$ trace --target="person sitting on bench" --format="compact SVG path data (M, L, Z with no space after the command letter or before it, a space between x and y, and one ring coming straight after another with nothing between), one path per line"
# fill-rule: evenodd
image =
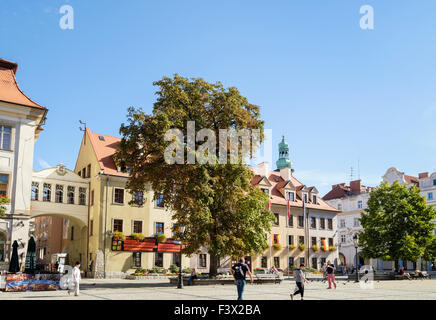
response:
M188 280L188 285L190 285L194 283L194 280L198 278L197 273L195 268L193 268L191 272L191 274Z
M405 271L404 265L400 270L400 275L407 277L409 280L412 280L410 274L406 272Z

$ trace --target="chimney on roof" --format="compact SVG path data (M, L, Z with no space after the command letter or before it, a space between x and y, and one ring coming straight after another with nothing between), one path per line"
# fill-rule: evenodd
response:
M263 162L259 164L258 165L257 173L262 176L268 176L269 170L269 163L267 162Z
M423 172L425 173L419 173L419 179L429 178L427 177L429 177L429 173L427 172Z
M0 67L3 68L13 70L13 71L15 75L18 67L18 65L17 64L3 59L0 59Z
M354 180L356 181L351 181L350 183L350 187L352 192L358 194L360 194L361 190L361 180Z
M287 167L280 169L280 175L285 181L289 181L291 178L292 173L291 168Z

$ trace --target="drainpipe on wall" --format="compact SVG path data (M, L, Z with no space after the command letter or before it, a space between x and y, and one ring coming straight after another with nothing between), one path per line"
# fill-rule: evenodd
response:
M104 241L104 246L103 250L104 256L104 279L106 279L106 246L107 228L107 222L108 204L108 184L109 178L110 177L106 176L106 201L105 216Z
M90 225L90 205L91 187L91 183L89 180L88 186L89 184L88 191L88 220L87 237L87 247L86 260L87 264L86 266L88 269L89 272L89 245L90 229L89 231Z

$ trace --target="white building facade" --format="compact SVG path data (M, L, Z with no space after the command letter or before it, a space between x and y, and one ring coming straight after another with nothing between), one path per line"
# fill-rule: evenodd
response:
M0 218L0 269L7 269L11 253L11 246L15 240L19 243L18 251L20 264L24 262L29 236L29 224L31 205L30 197L34 148L34 143L42 129L42 125L48 110L29 99L19 88L15 78L18 65L14 63L0 59L0 196L6 197L11 201L6 207L6 214Z
M341 211L337 216L338 240L339 257L341 265L345 266L349 269L353 266L355 267L359 265L370 264L374 265L374 261L366 261L356 253L356 249L353 240L353 236L364 230L363 229L359 220L363 211L367 208L367 204L370 193L375 188L362 186L360 180L350 182L350 186L346 186L345 183L332 186L332 190L322 198L330 205ZM357 252L361 251L358 247Z

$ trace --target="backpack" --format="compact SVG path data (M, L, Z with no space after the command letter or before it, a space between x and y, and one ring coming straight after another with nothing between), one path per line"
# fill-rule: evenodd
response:
M241 280L245 279L245 275L243 269L244 265L242 264L236 264L234 267L235 272L234 275L235 279L240 280Z

